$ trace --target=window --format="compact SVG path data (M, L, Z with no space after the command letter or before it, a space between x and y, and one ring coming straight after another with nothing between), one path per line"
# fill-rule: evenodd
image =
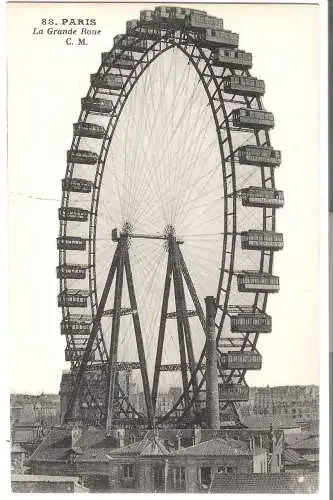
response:
M134 475L134 465L132 464L124 464L123 467L123 477L126 479L132 479Z
M201 485L206 486L210 486L211 480L211 468L209 467L201 467Z
M178 467L173 470L173 484L174 488L179 489L183 489L185 485L185 468L183 467Z

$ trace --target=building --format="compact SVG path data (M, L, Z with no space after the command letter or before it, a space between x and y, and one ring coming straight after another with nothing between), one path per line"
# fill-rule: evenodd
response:
M229 438L225 439L219 438L214 438L177 451L170 457L169 462L172 467L178 469L184 477L185 491L191 493L209 489L215 474L236 474L267 473L268 469L268 453L266 449L262 448L252 448L246 443L242 441Z
M62 475L79 477L83 485L93 492L113 491L142 492L174 491L195 492L205 491L209 488L215 474L265 474L269 472L279 472L283 470L283 431L236 429L232 431L201 429L161 429L157 431L144 431L119 429L108 436L103 429L73 427L69 428L60 427L53 429L36 450L30 458L30 464L33 475Z
M61 493L84 492L89 491L81 485L78 478L74 477L68 477L64 476L60 477L54 476L42 476L18 474L12 474L11 479L12 493Z
M198 429L196 440L198 442L203 442L218 437L226 440L231 439L246 444L250 450L254 452L257 450L267 450L267 465L262 472L277 473L283 472L284 468L283 456L285 447L284 434L283 430L274 429L271 427L268 429L246 429L222 430ZM261 472L260 470L255 470L255 472Z
M311 422L319 420L319 387L314 385L309 386L297 386L255 387L250 388L248 402L241 404L240 407L243 415L261 415L280 416L289 418L299 422Z
M31 395L13 394L11 397L11 404L10 413L11 429L12 433L20 429L35 429L35 434L38 427L43 428L43 433L45 434L45 429L49 428L60 423L60 418L59 397L54 395L41 394L39 395Z
M256 416L250 415L252 416L242 416L241 421L245 427L252 429L269 429L272 427L275 429L283 430L285 435L292 433L293 434L300 433L302 432L302 428L301 424L292 419L288 417L280 416L260 415Z

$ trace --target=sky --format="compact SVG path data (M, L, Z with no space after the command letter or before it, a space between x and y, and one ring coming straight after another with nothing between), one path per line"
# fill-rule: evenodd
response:
M7 6L8 111L9 271L9 314L10 388L16 392L58 392L62 369L68 368L64 360L64 338L60 336L61 313L57 306L58 284L55 271L58 257L56 246L58 227L57 211L61 194L61 183L66 167L66 152L72 141L72 124L76 122L80 111L80 100L87 92L91 74L99 68L101 52L111 49L114 35L124 32L126 20L137 18L144 4L93 5L42 5L12 5ZM319 8L309 5L206 5L205 10L224 19L225 27L240 34L240 47L252 53L254 58L253 74L264 79L266 85L265 108L274 112L276 124L271 136L273 146L282 151L282 164L276 173L276 186L284 190L286 205L277 215L277 229L284 233L285 249L274 258L274 273L280 275L281 291L268 299L268 312L273 318L273 333L259 338L258 347L263 356L263 369L247 375L249 385L313 384L319 382L319 131ZM89 37L88 46L66 46L64 36L32 35L34 27L40 28L42 18L79 17L96 19L96 26L102 34Z

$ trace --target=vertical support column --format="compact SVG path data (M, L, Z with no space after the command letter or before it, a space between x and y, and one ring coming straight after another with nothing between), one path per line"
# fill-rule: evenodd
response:
M180 262L184 278L189 291L199 319L203 329L204 329L205 332L205 317L199 300L192 280L186 265L184 258L180 249L179 250Z
M156 410L156 402L159 382L160 372L164 342L166 324L168 304L169 300L171 283L172 269L170 253L169 252L165 281L163 298L161 314L158 340L156 356L154 375L152 390L152 401L154 414Z
M116 371L116 367L118 350L119 330L123 283L124 261L124 246L128 243L122 238L119 242L119 258L116 278L114 304L114 312L112 320L112 328L109 359L109 378L107 394L106 417L106 432L110 431L112 426L114 399L115 388L117 372Z
M147 367L144 349L142 334L135 293L132 273L127 246L124 246L124 252L125 256L124 259L127 283L131 308L132 312L133 323L136 339L138 357L140 364L141 374L148 418L151 424L153 419L153 411L150 387L147 370Z
M175 268L175 273L177 277L178 285L178 303L182 318L183 328L187 351L188 359L190 370L192 376L194 373L193 380L193 394L197 393L198 387L197 381L197 377L195 371L196 364L195 364L193 348L191 336L190 326L188 316L185 296L182 273L180 263L180 251L178 246L176 243L175 248L176 259ZM196 411L197 409L196 400L194 400L194 405ZM178 316L178 309L177 314Z
M82 360L75 379L74 386L64 417L64 422L67 422L72 416L76 400L78 396L82 386L83 374L86 369L97 333L104 310L106 302L114 277L117 268L119 255L119 245L118 245L113 258L106 281L102 295L97 309L96 316L93 322L92 328Z
M174 289L174 293L176 308L176 312L177 324L180 358L181 370L184 393L184 398L186 406L189 403L190 397L188 388L187 365L186 351L184 329L183 326L183 318L182 305L180 299L180 289L179 291L181 277L180 276L179 270L176 262L177 258L174 246L175 246L174 240L170 245L169 251L171 251L172 257L173 275Z
M216 306L214 297L210 296L205 298L206 308L206 400L207 422L208 429L219 429L220 427L219 404L218 383L217 359L215 321L216 313Z

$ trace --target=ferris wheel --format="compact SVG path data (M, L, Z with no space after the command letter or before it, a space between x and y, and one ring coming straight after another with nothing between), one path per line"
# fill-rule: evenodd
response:
M66 175L62 182L63 197L59 211L60 229L57 245L59 250L58 276L60 284L58 304L62 309L61 333L66 337L65 356L72 366L62 388L67 398L64 420L78 418L111 427L120 423L184 425L203 422L205 413L206 355L204 297L215 294L220 408L221 423L237 422L237 403L248 400L249 392L245 377L247 370L261 369L262 361L257 345L259 335L272 332L272 319L266 312L268 294L279 292L279 277L273 274L273 252L283 249L283 234L276 232L276 210L284 205L283 191L276 189L274 172L281 162L281 152L272 148L269 132L274 126L274 115L263 107L264 81L251 75L252 55L238 48L239 35L224 29L223 21L200 10L163 6L140 12L140 19L127 21L125 34L117 35L109 52L103 53L100 67L91 77L91 86L82 101L80 116L74 126L74 138L67 156Z

